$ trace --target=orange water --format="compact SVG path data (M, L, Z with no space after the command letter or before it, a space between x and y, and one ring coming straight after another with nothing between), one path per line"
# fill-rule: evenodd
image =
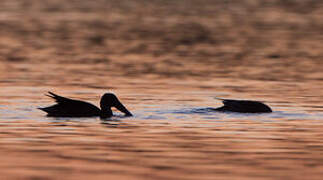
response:
M308 81L300 83L281 82L277 81L239 80L227 78L215 78L211 80L186 80L148 77L136 78L109 75L99 69L89 76L92 66L52 64L43 68L42 64L34 65L19 63L3 63L5 70L1 72L0 107L1 120L0 127L0 151L2 158L0 165L1 177L41 179L46 178L63 179L113 178L124 179L287 179L301 179L310 175L312 179L318 179L322 176L323 148L322 96L319 89L322 83ZM43 95L48 90L70 97L81 99L98 104L100 95L109 91L115 92L134 115L134 117L123 118L120 113L116 112L117 116L107 120L96 118L50 118L36 108L53 104L51 99ZM221 113L202 111L203 108L220 106L222 104L214 99L215 96L242 99L263 100L275 110L270 114L257 114ZM82 73L71 73L72 68L82 70Z
M134 1L124 0L82 0L76 1L54 0L0 0L0 127L0 179L147 179L187 180L230 179L323 179L323 75L322 71L323 59L322 26L323 6L321 1L270 1L254 0L234 1L196 0L138 0ZM115 117L105 120L97 118L50 118L37 108L53 104L52 99L43 95L49 90L61 95L90 102L98 105L101 94L113 91L134 116L125 118L117 111ZM211 113L207 108L222 106L214 97L260 100L271 106L274 112L270 114Z

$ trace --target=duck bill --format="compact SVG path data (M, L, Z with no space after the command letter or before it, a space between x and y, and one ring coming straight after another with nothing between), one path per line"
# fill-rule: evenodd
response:
M115 109L116 108L120 111L124 113L125 113L126 116L132 116L132 115L121 102L119 102L115 105Z

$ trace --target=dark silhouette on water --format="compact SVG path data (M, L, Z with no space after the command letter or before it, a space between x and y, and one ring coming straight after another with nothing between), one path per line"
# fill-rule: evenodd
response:
M224 106L217 108L214 109L215 111L228 112L250 113L268 113L272 112L271 108L263 103L258 101L244 100L237 100L227 99L215 98L223 101Z
M48 107L42 108L38 108L48 113L47 116L56 117L86 117L99 116L102 118L107 118L113 116L112 112L111 107L115 107L116 108L122 112L127 116L132 116L132 115L122 104L115 95L111 93L107 93L102 96L101 98L100 105L101 109L100 109L94 105L84 101L76 100L71 99L57 95L51 92L47 92L50 93L45 95L52 98L56 101L57 104Z

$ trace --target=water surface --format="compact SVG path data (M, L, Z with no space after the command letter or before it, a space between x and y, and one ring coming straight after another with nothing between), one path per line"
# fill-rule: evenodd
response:
M245 81L226 78L216 78L212 80L180 80L169 78L134 78L106 75L98 69L96 78L87 78L92 66L86 68L82 66L53 64L44 70L33 65L17 63L7 63L8 69L1 72L0 107L1 120L0 127L0 152L3 154L1 164L1 175L14 178L22 177L39 178L63 178L67 175L72 179L91 177L101 178L146 179L217 179L235 178L258 179L273 179L298 178L310 173L314 177L321 177L323 141L322 142L322 98L315 87L323 84L312 84L312 82L293 83L274 81L264 82L256 80ZM114 118L103 120L96 118L55 118L45 117L45 114L36 108L53 104L52 100L44 95L48 90L70 97L88 101L97 105L102 94L109 91L115 92L134 115L133 117L124 117L118 111ZM206 108L221 106L221 102L215 99L215 97L262 100L271 106L275 112L268 114L254 114L222 113L210 111ZM70 73L71 68L81 68L85 73Z
M176 0L98 1L28 0L1 0L0 5L0 149L1 156L0 173L2 178L11 179L152 179L182 180L245 179L323 179L323 130L322 17L322 1L252 1ZM87 101L98 105L101 94L113 91L132 113L134 117L123 117L121 113L115 112L116 116L105 120L97 118L50 118L37 108L53 104L52 99L43 95L50 90L60 95ZM269 114L248 114L212 112L207 109L221 106L221 102L213 97L260 100L271 106L274 112Z

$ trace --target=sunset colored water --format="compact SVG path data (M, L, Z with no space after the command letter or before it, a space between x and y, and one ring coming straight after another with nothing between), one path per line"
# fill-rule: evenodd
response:
M0 150L1 155L0 176L7 179L154 179L212 180L218 179L320 179L323 175L323 76L322 69L323 61L321 28L322 6L295 1L289 5L277 2L265 5L259 1L244 1L229 4L218 1L138 1L134 2L122 1L83 1L79 3L60 1L8 1L0 2L3 12L0 16ZM116 116L103 120L99 118L52 118L36 108L54 104L53 100L43 95L50 90L60 95L90 102L98 106L101 95L107 92L114 92L132 113L134 117L123 117L120 112L115 111ZM223 105L215 97L258 100L266 103L273 109L274 113L262 114L221 113L207 109Z

